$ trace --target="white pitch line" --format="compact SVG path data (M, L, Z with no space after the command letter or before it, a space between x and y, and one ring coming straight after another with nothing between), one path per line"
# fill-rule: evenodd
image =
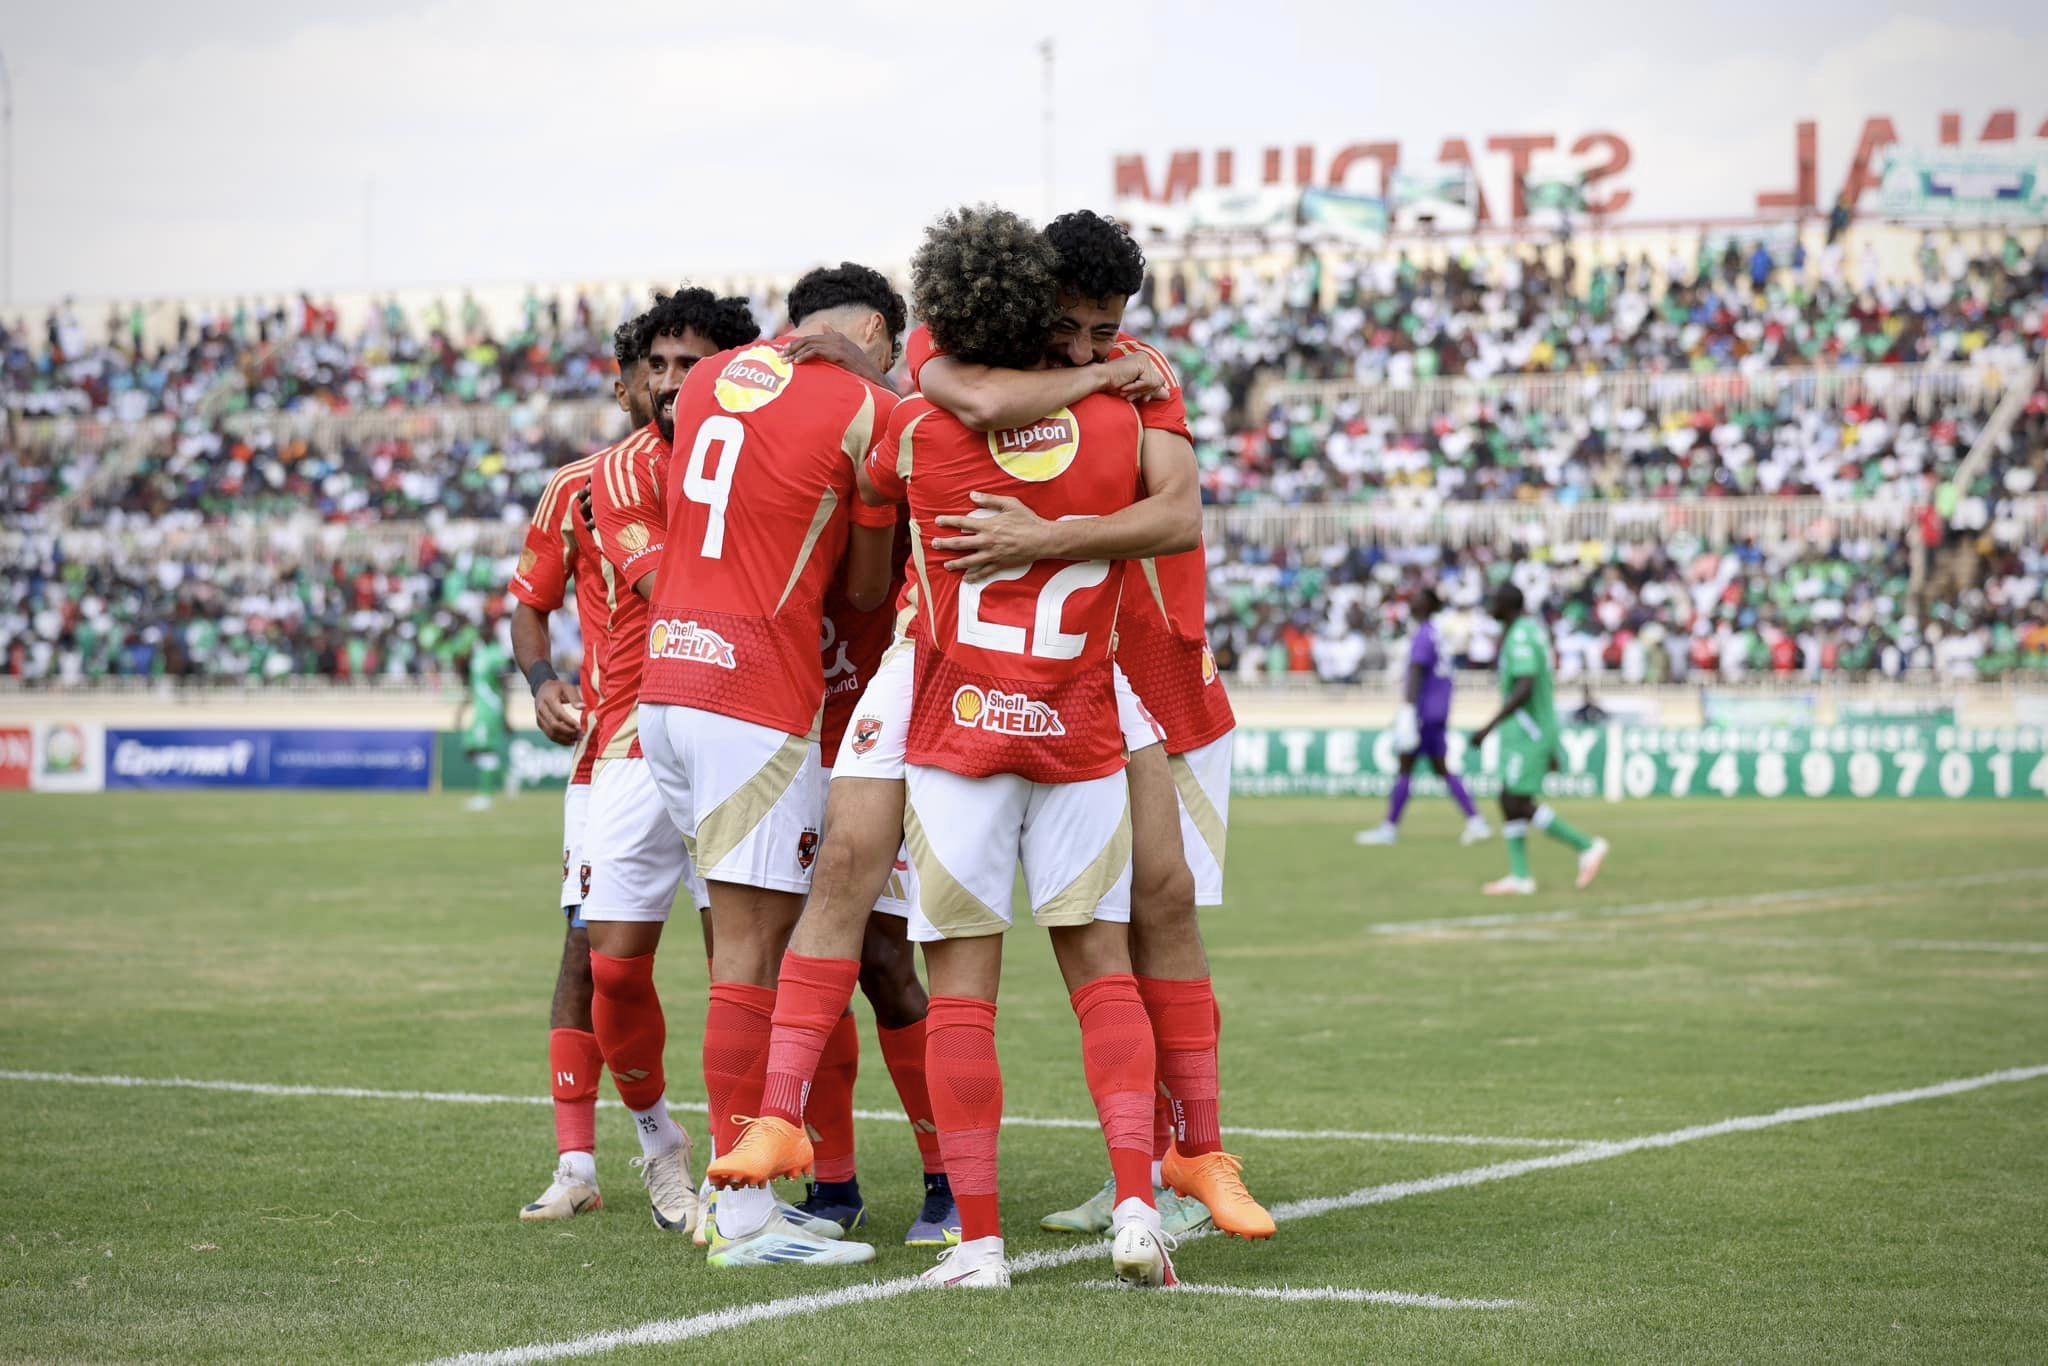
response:
M1275 1220L1286 1222L1448 1190L1458 1189L1734 1134L1950 1096L1986 1087L2048 1078L2048 1064L1998 1071L1907 1090L1876 1093L1848 1100L1794 1107L1615 1142L1602 1142L1569 1151L1360 1189L1341 1196L1292 1202L1272 1209ZM516 1366L602 1354L626 1346L672 1345L740 1325L790 1318L898 1296L921 1289L925 1282L913 1276L813 1294L791 1296L679 1319L658 1320L622 1330L439 1359L430 1366ZM1098 1242L1017 1257L1010 1262L1013 1277L1103 1256L1111 1244Z
M1711 896L1606 907L1585 907L1540 911L1500 913L1370 925L1369 932L1376 935L1426 934L1434 931L1500 928L1521 925L1662 915L1717 909L1740 909L1923 890L1956 889L2026 881L2048 876L2048 867L2031 867L1937 878L1809 888L1735 896Z
M310 1097L474 1105L551 1105L550 1096L318 1086L172 1077L163 1078L0 1069L0 1081L12 1081L136 1088L184 1089L278 1097ZM1567 1149L1593 1141L1581 1139L1346 1130L1309 1130L1225 1127L1224 1134L1270 1140ZM1100 1120L1059 1117L1005 1116L1005 1127L1099 1132ZM856 1120L908 1123L902 1111L854 1110ZM700 1102L672 1102L671 1110L708 1114L708 1106ZM601 1100L602 1108L619 1108L615 1100Z
M1165 1289L1164 1293L1262 1299L1284 1302L1343 1302L1445 1310L1497 1310L1522 1308L1523 1302L1512 1299L1465 1299L1407 1292L1352 1289L1333 1287L1259 1287L1181 1282ZM1129 1293L1131 1288L1118 1281L1085 1282L1083 1288Z
M1654 933L1646 940L1632 936L1631 943L1711 944L1725 948L1838 949L1940 953L2048 954L2048 941L1932 940L1894 939L1848 936L1757 936L1746 934L1723 935ZM1584 933L1538 930L1496 930L1478 932L1475 937L1490 941L1507 942L1558 943L1614 942L1615 936L1602 936L1596 940Z

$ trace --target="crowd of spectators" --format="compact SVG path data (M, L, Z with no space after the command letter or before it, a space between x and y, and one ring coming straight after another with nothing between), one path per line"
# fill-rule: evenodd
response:
M2030 246L2013 236L1984 253L1929 237L1909 279L1883 280L1872 255L1705 241L1693 257L1606 259L1583 270L1566 246L1418 262L1405 255L1302 257L1279 277L1222 275L1198 291L1174 272L1155 277L1128 317L1181 367L1210 503L1392 501L1408 511L1448 501L1549 501L1810 494L1932 508L1935 530L1971 552L1948 596L1909 603L1906 539L1458 549L1337 545L1302 554L1231 538L1212 546L1212 635L1220 663L1237 676L1371 677L1399 656L1412 589L1433 582L1452 606L1444 620L1468 663L1489 658L1485 587L1511 573L1553 624L1565 677L1611 672L1631 681L1931 671L1958 678L2048 667L2048 543L1993 528L2001 498L2048 490L2048 393L2038 392L1970 490L1947 483L1988 417L1984 399L1954 389L1920 394L1901 407L1725 386L1714 405L1600 396L1560 413L1500 400L1410 425L1353 401L1284 401L1256 416L1252 389L1271 376L1356 380L1399 391L1436 377L1636 370L1741 372L1939 361L2017 368L2048 342L2048 233ZM479 632L502 630L504 561L435 540L449 523L522 522L550 471L588 444L553 434L540 412L556 400L609 398L611 330L637 298L529 296L502 329L469 297L413 315L388 302L347 333L327 302L178 313L168 328L138 309L113 313L97 335L62 308L39 330L0 334L0 388L15 419L66 416L107 424L98 441L0 444L0 511L16 537L0 598L0 677L66 680L110 675L235 680L309 677L438 681L457 669ZM421 524L428 535L375 560L316 554L277 534L255 555L112 553L68 560L34 510L92 481L66 525L161 532L221 525ZM377 430L285 419L401 409L424 420ZM489 437L426 414L502 409ZM125 450L105 433L152 418L144 444Z

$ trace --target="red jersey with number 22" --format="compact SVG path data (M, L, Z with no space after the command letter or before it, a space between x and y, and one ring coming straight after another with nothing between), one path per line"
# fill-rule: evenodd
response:
M1203 546L1179 554L1135 562L1127 569L1117 630L1116 659L1162 736L1168 753L1185 753L1208 744L1234 728L1234 715L1206 638L1207 564ZM1141 354L1170 386L1165 394L1136 406L1143 427L1190 438L1184 389L1170 363L1156 348L1128 334L1119 333L1109 358ZM918 383L923 366L937 354L926 328L919 327L906 339L906 364L913 384Z
M868 462L869 477L880 492L909 502L915 576L920 584L914 693L906 755L911 762L978 778L1008 772L1039 783L1070 783L1108 776L1125 765L1110 653L1125 565L1121 562L1042 560L974 584L942 567L952 555L931 549L938 516L974 514L973 492L1012 496L1046 520L1108 515L1132 504L1140 494L1140 421L1129 402L1096 394L1027 428L978 434L921 397L900 404L884 439Z
M824 596L844 557L857 471L896 405L896 396L833 364L790 362L783 341L751 344L697 362L676 399L676 445L668 476L666 544L644 647L647 670L641 701L693 707L804 736L816 725L825 689L820 654Z

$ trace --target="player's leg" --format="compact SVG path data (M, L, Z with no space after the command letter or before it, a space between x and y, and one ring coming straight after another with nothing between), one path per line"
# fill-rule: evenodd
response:
M1111 1219L1114 1267L1119 1280L1142 1285L1170 1284L1173 1278L1153 1180L1152 1118L1157 1086L1157 1039L1132 967L1129 925L1132 918L1132 799L1124 774L1081 782L1033 786L1020 849L1034 920L1047 927L1080 1029L1086 1078L1103 1132L1115 1188ZM1164 960L1186 966L1193 957L1183 948Z
M1004 935L985 932L961 938L926 940L925 955L933 991L927 1021L927 1068L935 1124L946 1167L954 1182L961 1222L960 1240L923 1277L948 1289L1006 1288L1009 1281L1000 1211L999 1138L1004 1102L1002 1075L994 1038Z
M1433 723L1422 728L1422 741L1419 752L1437 774L1443 778L1450 795L1466 819L1460 840L1463 845L1478 843L1490 838L1492 832L1459 774L1450 765L1448 757L1448 731L1445 723Z
M1502 831L1508 854L1509 876L1486 884L1481 890L1488 895L1529 895L1535 892L1536 884L1530 871L1527 848L1530 821L1536 806L1536 797L1525 790L1514 790L1526 787L1527 758L1519 748L1511 748L1504 744L1502 750L1504 787L1500 800L1503 818Z
M556 1220L603 1208L594 1158L596 1104L603 1066L602 1055L591 1022L592 985L587 932L580 914L591 874L584 849L589 797L588 783L573 783L564 794L563 880L560 903L568 922L550 1009L549 1068L557 1144L557 1163L551 1183L541 1196L521 1209L522 1221Z
M1387 814L1381 825L1373 829L1358 832L1354 842L1366 846L1390 846L1397 842L1399 824L1410 798L1413 774L1420 756L1420 750L1410 750L1399 755L1397 777L1389 799Z
M1150 931L1133 921L1133 953L1141 989L1158 1038L1160 1083L1173 1102L1174 1142L1159 1171L1169 1194L1206 1213L1224 1232L1252 1239L1270 1237L1276 1229L1270 1214L1250 1195L1241 1178L1242 1161L1222 1149L1220 1123L1220 1014L1204 957L1200 978L1166 977L1150 960ZM1195 750L1168 756L1167 764L1177 802L1179 846L1193 878L1193 900L1198 909L1223 905L1233 738L1227 734ZM1180 1221L1169 1216L1166 1227L1171 1234ZM1165 1198L1160 1207L1167 1212L1175 1202ZM1134 813L1141 799L1134 789Z
M657 718L666 732L662 747L674 760L677 803L695 819L687 826L699 875L707 882L713 945L710 994L702 1048L702 1065L716 1146L722 1155L738 1149L741 1128L760 1108L778 966L801 908L816 856L823 794L815 742L762 725L688 707L642 708L643 736ZM872 1260L873 1248L819 1236L826 1231L779 1201L766 1181L752 1187L722 1191L715 1204L708 1261L722 1267L775 1264L846 1265Z
M1007 1285L998 1180L998 1137L1003 1111L1003 1088L994 1035L1003 938L1012 914L1011 897L1033 785L1011 774L971 780L937 768L911 767L906 774L906 834L915 876L908 937L923 946L932 990L926 1024L926 1078L943 1160L960 1211L960 1240L925 1277L948 1287L991 1288Z
M1578 864L1576 887L1582 890L1590 886L1597 877L1604 863L1609 847L1606 840L1586 834L1560 816L1546 803L1539 803L1531 813L1530 822L1534 829L1564 844L1576 852Z
M600 768L593 781L589 826L592 889L582 912L589 932L593 1029L622 1101L632 1114L643 1153L636 1163L648 1188L654 1221L663 1230L693 1233L701 1214L690 1169L690 1138L668 1113L664 1059L666 1020L654 979L656 951L686 865L682 838L664 806L649 759L616 759Z
M814 1151L804 1132L804 1099L815 1079L819 1059L856 986L868 917L891 880L904 829L903 755L910 700L911 651L898 646L884 659L849 722L847 738L834 762L824 818L824 836L811 877L810 894L780 966L759 1124L749 1125L743 1147L724 1147L709 1173L720 1186L759 1185L785 1170L809 1168Z
M862 950L861 988L874 1010L881 1051L918 1147L922 1167L924 1188L920 1212L905 1235L907 1246L942 1246L960 1239L960 1220L945 1170L932 1112L925 1059L929 997L917 974L915 950L908 938L907 870L899 868L889 886L907 894L883 896L870 918Z

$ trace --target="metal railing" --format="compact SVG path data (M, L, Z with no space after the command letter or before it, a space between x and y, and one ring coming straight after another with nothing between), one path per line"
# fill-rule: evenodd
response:
M1488 546L1500 549L1695 541L1712 547L1751 539L1767 544L1795 537L1817 541L1905 535L1918 512L1907 502L1886 500L1842 502L1806 497L1586 502L1477 503L1401 506L1391 500L1340 504L1251 504L1207 508L1204 527L1209 540L1302 550L1334 546ZM308 518L199 526L160 525L62 529L41 533L0 530L0 557L13 557L53 540L65 559L88 562L146 557L214 562L276 563L312 559L398 564L408 561L429 538L441 553L517 554L524 541L524 522L459 520L326 524ZM1990 510L1994 523L2026 540L2048 539L2048 493L2002 500Z
M1304 380L1267 379L1255 385L1247 407L1262 423L1275 405L1356 405L1362 416L1389 416L1412 427L1440 415L1462 420L1503 407L1567 417L1585 416L1596 404L1652 410L1713 408L1738 403L1774 404L1785 398L1804 405L1834 405L1867 400L1895 419L1910 405L1923 412L1936 403L1958 400L1989 408L2013 381L2031 380L2036 370L2031 362L2010 374L1993 364L1872 365L1849 368L1774 368L1749 371L1619 371L1585 374L1502 375L1483 379L1461 377L1424 380L1406 386L1352 379Z

